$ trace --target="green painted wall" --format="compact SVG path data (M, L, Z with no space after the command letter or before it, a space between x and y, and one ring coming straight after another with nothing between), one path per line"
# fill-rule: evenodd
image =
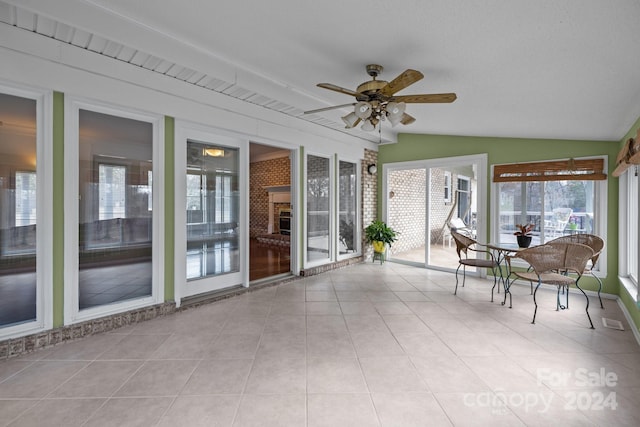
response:
M395 162L483 154L488 155L487 182L491 182L491 166L495 164L538 161L589 156L608 155L608 167L609 175L615 166L615 160L619 147L618 141L594 141L558 140L479 137L405 134L399 134L398 143L379 146L378 165ZM607 276L604 281L603 291L612 294L619 294L618 269L618 230L617 226L618 214L618 180L610 176L608 180L607 245ZM586 289L597 290L596 280L591 277L584 277L582 282ZM491 186L489 186L486 206L490 210ZM378 211L379 217L381 212L381 197L378 197ZM490 211L486 211L485 217L489 218ZM382 180L382 173L377 179ZM378 188L382 188L380 181Z
M174 159L175 137L175 120L171 117L165 117L165 142L164 151L165 155L164 170L165 188L164 225L165 229L164 266L164 284L165 282L164 297L165 301L173 301L175 298L175 278L174 269L175 263L170 261L175 260L175 214L174 210L175 200L175 174Z
M53 328L63 326L64 318L64 95L59 92L54 92L53 97L53 208L52 216L53 220L53 243L52 247L53 265Z

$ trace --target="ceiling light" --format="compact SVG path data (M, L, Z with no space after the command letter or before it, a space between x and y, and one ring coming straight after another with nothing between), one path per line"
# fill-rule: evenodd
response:
M225 153L223 149L215 148L206 148L203 150L205 156L216 157L224 157Z
M370 103L366 102L359 102L355 105L355 109L354 111L356 116L361 119L366 119L370 117L372 113L372 106Z
M342 119L346 125L346 128L353 128L360 120L357 116L355 112L352 112L347 115L342 117Z

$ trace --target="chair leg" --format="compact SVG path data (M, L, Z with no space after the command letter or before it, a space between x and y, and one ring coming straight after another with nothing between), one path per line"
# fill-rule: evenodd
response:
M454 295L457 295L458 281L458 274L459 270L462 265L460 263L458 267L456 270L456 285L454 293Z
M598 282L599 283L598 296L601 308L601 309L605 309L604 308L601 297L602 283L601 279L597 276L595 274L591 273L596 279Z
M563 310L567 308L568 308L568 289L567 292L567 306L564 306L560 301L560 289L562 289L562 294L566 293L565 292L565 286L563 285L558 285L557 290L557 304L556 311L560 310L559 309Z
M576 287L582 292L585 297L586 301L586 306L585 310L589 321L591 326L591 329L595 329L592 320L588 311L589 305L589 299L587 295L578 284L578 282L576 279Z
M496 274L495 269L492 268L492 271L494 279L494 284L491 291L491 302L494 302L494 289L496 288L497 282L497 278ZM499 291L499 288L498 289Z
M534 312L532 323L533 324L535 324L535 320L537 312L538 304L537 306L536 295L537 291L541 283L541 281L539 281L533 293L533 299L535 307Z
M509 276L507 276L505 280L504 278L503 284L504 288L504 298L502 304L503 305L507 304L506 303L506 299L508 293L509 294L510 304L509 308L512 308L512 297L510 291L510 287Z

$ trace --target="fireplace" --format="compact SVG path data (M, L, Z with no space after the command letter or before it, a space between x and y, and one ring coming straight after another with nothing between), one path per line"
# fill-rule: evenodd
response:
M286 235L290 235L291 225L291 208L280 208L278 217L280 234Z

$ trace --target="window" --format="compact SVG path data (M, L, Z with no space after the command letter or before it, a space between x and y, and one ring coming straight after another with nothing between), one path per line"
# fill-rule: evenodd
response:
M103 220L126 217L126 212L125 207L126 199L125 195L126 191L126 176L127 174L126 167L103 164L99 164L99 220Z
M449 171L444 171L444 202L447 203L451 202L451 172Z
M638 275L639 241L637 238L639 230L639 210L640 198L638 197L640 188L639 186L638 167L634 166L626 171L621 177L620 186L620 196L622 216L620 227L621 254L627 254L622 260L624 266L620 272L621 276L630 280L635 287L638 287Z
M359 240L358 229L358 213L359 199L358 195L357 164L350 162L339 160L339 189L339 207L338 230L339 239L338 244L338 254L343 255L357 253L359 249L358 244Z
M36 172L16 172L15 177L16 186L15 193L15 225L16 227L36 224Z
M565 173L561 166L555 169L548 167L544 170L544 174L535 171L534 163L527 164L520 168L515 165L500 165L494 167L494 204L497 214L493 215L493 240L499 243L516 243L516 224L533 224L532 244L542 244L560 236L578 233L596 234L605 239L606 221L606 208L601 210L602 200L606 200L606 182L600 169L605 163L604 159L599 158L586 161L574 160L575 164L589 163L592 167L588 173ZM601 255L597 268L604 272L607 258ZM562 163L567 170L567 162L541 162L547 166ZM497 173L498 169L506 171L510 166L514 167L510 176L506 173Z
M2 113L0 128L0 341L38 332L52 327L53 320L52 311L53 276L52 271L52 235L53 225L52 204L53 198L51 142L51 94L13 85L0 83L0 109Z
M163 251L159 247L163 236L162 217L157 210L162 202L164 181L162 172L163 156L160 146L162 130L159 116L124 110L103 104L95 104L65 96L65 217L65 232L64 323L70 324L110 314L147 306L162 300ZM154 169L157 173L153 176L158 194L153 198L151 173Z
M306 207L307 211L306 226L306 260L311 263L320 263L331 259L330 247L331 241L331 222L330 218L331 208L331 158L308 155L306 162Z

